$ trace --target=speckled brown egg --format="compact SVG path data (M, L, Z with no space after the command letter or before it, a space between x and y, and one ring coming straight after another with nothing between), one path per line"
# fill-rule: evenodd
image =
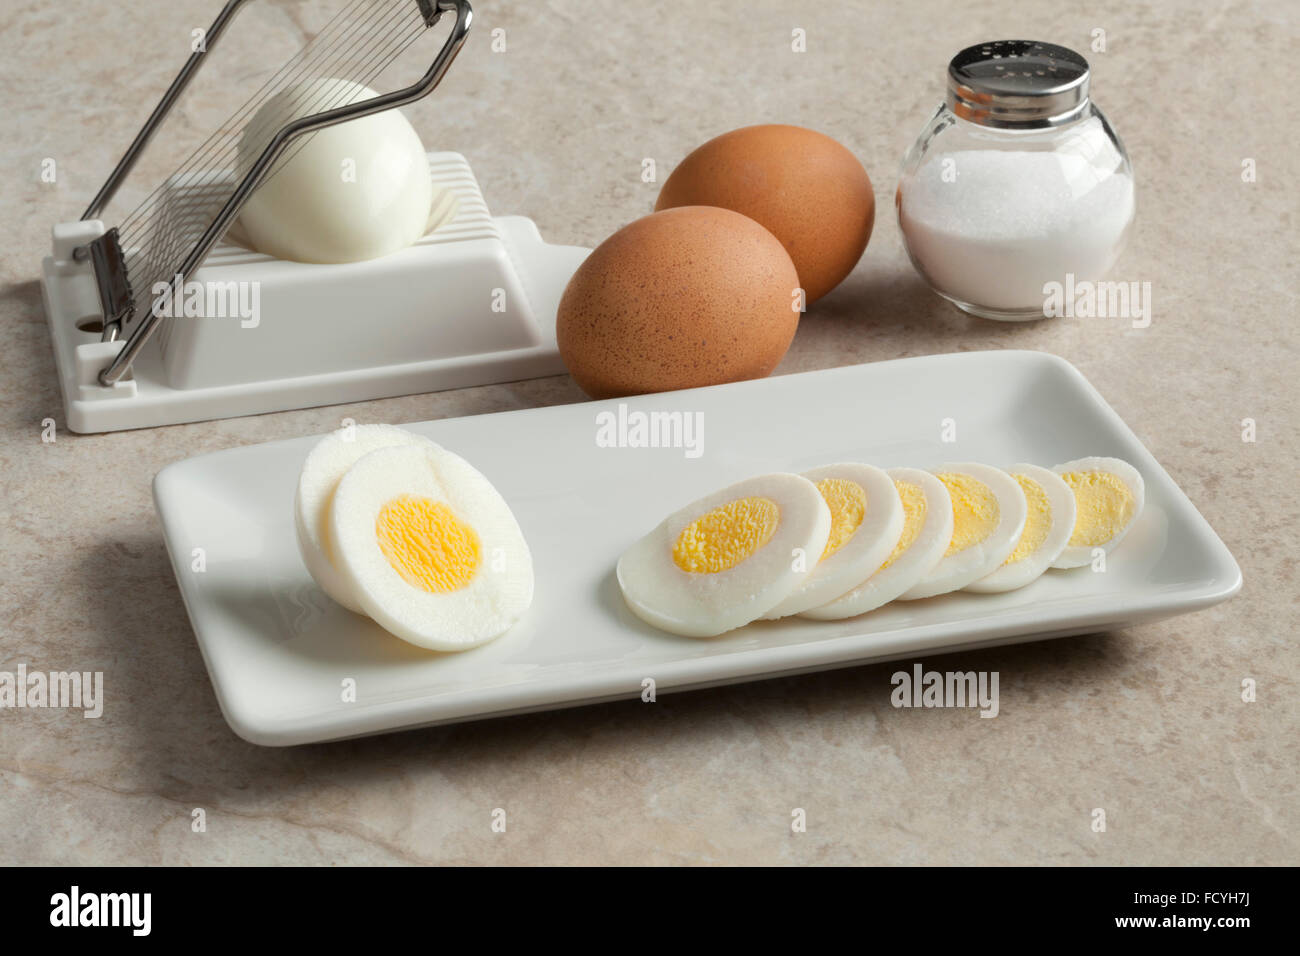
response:
M795 268L781 243L758 223L738 213L720 208L690 206L655 213L627 225L598 246L573 275L559 303L556 332L560 354L580 388L596 399L717 384L766 376L777 366L793 338L799 317L795 290L800 286Z
M717 206L739 212L762 224L782 242L796 267L809 303L831 291L852 271L867 246L874 225L875 203L870 177L856 157L840 143L816 131L789 125L760 125L738 129L712 139L689 154L665 181L656 205L657 210L693 205Z

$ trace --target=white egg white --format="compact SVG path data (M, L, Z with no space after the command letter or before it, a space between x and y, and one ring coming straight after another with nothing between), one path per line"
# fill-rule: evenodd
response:
M1135 505L1133 516L1127 524L1102 545L1097 545L1107 554L1120 543L1141 514L1145 500L1144 480L1135 467L1120 459L1105 457L1090 457L1059 464L1051 470L1059 475L1075 472L1105 472L1113 475L1123 482L1134 497ZM1069 569L1089 565L1093 560L1094 546L1071 546L1067 545L1051 566L1058 569Z
M405 248L426 233L435 202L428 157L417 132L400 110L390 109L321 129L289 145L240 210L241 232L258 251L286 260L319 263L345 263L375 258ZM291 85L267 99L246 124L237 148L237 170L241 176L252 168L276 131L290 120L376 97L375 90L345 79L321 78Z
M1042 488L1050 508L1050 525L1047 535L1036 550L1013 563L1004 563L991 573L966 586L965 590L980 593L999 593L1023 587L1040 577L1059 556L1064 549L1073 530L1076 514L1075 497L1069 486L1055 473L1039 466L1021 463L1006 469L1012 476L1021 475L1033 480Z
M953 554L947 555L916 585L901 595L900 600L913 600L935 596L963 588L999 567L1013 551L1023 531L1027 513L1027 502L1019 484L1004 471L987 465L972 463L944 464L935 474L955 473L968 475L988 486L997 502L999 511L998 524L985 539Z
M352 425L331 433L319 441L305 459L295 494L294 509L296 535L303 560L315 581L334 601L356 613L364 613L350 585L337 568L329 533L328 509L338 483L351 466L361 457L380 448L402 445L437 446L431 441L399 427L383 424Z
M490 481L462 458L440 447L415 445L381 448L360 458L339 481L328 514L338 568L353 589L364 611L389 632L415 645L441 651L459 651L486 643L509 629L531 605L534 586L533 564L527 543L511 509ZM433 593L411 584L396 570L380 548L375 525L383 507L403 495L444 503L459 520L473 529L480 542L482 561L467 585L451 592Z
M801 613L801 617L820 620L838 620L857 616L880 607L894 600L921 581L940 561L951 539L953 528L953 515L950 496L944 484L931 473L914 468L894 468L886 472L890 480L912 484L920 489L926 503L925 520L912 543L888 565L876 571L856 586L832 601Z
M877 571L894 550L904 527L904 510L893 481L882 469L867 464L847 463L821 467L802 474L815 483L827 479L840 479L856 483L865 490L867 507L861 524L838 550L819 561L808 576L794 592L764 616L769 619L798 614L824 604L864 581Z
M764 615L793 592L809 574L826 545L830 529L830 511L816 485L800 475L779 473L750 478L699 500L673 514L622 554L617 565L617 580L630 611L656 628L684 636L709 638L744 625ZM779 522L769 541L731 568L713 574L683 571L674 561L673 549L681 533L700 517L735 500L758 496L773 501L779 509Z

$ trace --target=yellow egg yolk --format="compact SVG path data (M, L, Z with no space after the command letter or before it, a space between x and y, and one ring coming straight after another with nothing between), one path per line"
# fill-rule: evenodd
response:
M867 501L866 492L862 485L850 480L838 478L829 478L815 482L831 512L831 531L820 560L824 560L844 546L861 525L866 513Z
M1003 564L1012 564L1024 559L1038 550L1042 545L1052 527L1052 507L1044 489L1037 481L1024 475L1017 474L1012 476L1020 485L1027 499L1028 511L1024 530L1016 547Z
M1127 526L1134 516L1136 503L1133 493L1120 478L1108 471L1068 472L1061 476L1073 491L1076 499L1077 516L1069 546L1093 547L1104 544Z
M895 480L895 485L904 508L904 527L899 540L890 556L881 567L881 571L890 565L904 552L911 547L925 523L928 505L924 492L920 487L909 482Z
M412 586L431 593L447 593L466 587L475 575L481 562L481 544L477 532L458 518L447 504L426 498L402 495L386 502L376 518L376 535L379 547L393 569Z
M716 573L730 569L756 552L770 540L780 521L780 508L774 501L763 497L748 497L731 501L701 516L682 530L673 548L673 560L681 570L692 573Z
M950 556L982 542L992 534L999 522L1000 511L996 497L987 485L969 475L958 473L944 473L936 476L946 485L951 497L954 520L953 535L944 557Z

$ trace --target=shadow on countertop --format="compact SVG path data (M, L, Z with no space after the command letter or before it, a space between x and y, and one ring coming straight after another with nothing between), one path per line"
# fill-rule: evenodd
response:
M54 417L63 428L62 402L51 343L44 313L39 281L32 280L0 286L0 316L4 317L5 335L9 345L6 361L5 403L9 425L18 428L34 427L45 417Z

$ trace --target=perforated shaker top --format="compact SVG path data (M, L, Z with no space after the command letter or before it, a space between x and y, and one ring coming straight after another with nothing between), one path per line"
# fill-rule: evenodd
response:
M1087 109L1090 71L1086 59L1074 51L1055 44L1024 40L999 40L968 47L953 57L948 66L947 103L959 117L981 125L1005 128L1034 128L1060 125L1077 119Z

